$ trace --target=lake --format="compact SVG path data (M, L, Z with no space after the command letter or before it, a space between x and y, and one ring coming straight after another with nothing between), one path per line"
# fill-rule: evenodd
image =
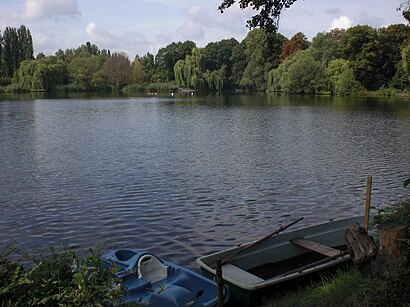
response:
M274 229L299 217L305 218L293 228L357 214L363 214L367 175L373 176L372 206L381 208L409 196L409 188L404 189L402 183L410 174L410 102L405 100L231 94L223 96L101 97L0 97L0 248L9 243L24 249L40 249L63 241L80 254L97 243L103 246L103 251L114 248L128 247L146 249L166 259L196 269L195 258L202 255L262 237Z

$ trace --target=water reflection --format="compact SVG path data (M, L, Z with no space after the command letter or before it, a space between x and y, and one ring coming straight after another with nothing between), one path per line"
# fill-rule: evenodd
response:
M363 212L365 177L372 174L374 183L373 204L381 206L395 201L407 192L399 185L410 169L410 112L409 103L402 100L368 99L348 99L324 97L257 95L236 95L180 96L172 97L139 97L70 99L0 100L0 170L0 246L17 239L19 247L45 246L64 241L80 251L100 242L112 248L128 246L148 249L178 263L194 267L193 261L197 256L260 237L278 225L301 215L306 218L298 227L332 218L349 216Z

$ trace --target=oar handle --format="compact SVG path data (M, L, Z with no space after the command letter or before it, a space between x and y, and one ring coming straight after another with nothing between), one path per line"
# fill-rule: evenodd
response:
M288 224L283 226L278 229L274 230L273 232L254 242L244 246L238 250L237 250L230 255L227 256L221 259L221 264L223 264L227 262L240 253L244 251L261 243L274 235L275 235L281 232L295 224L304 219L301 217L293 221Z

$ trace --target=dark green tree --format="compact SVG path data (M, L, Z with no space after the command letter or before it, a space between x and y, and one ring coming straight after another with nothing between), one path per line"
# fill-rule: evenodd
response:
M18 64L19 64L23 61L29 59L34 59L34 51L32 38L30 30L23 25L22 25L17 29L18 43Z
M3 33L2 48L3 76L11 78L18 69L21 62L27 59L34 59L33 52L34 54L33 47L32 37L30 31L23 25L17 29L12 27L7 27Z
M224 84L230 85L230 81L229 78L232 74L232 58L233 50L239 43L236 39L232 38L230 39L225 39L218 42L212 42L207 44L204 49L205 65L206 69L210 71L215 71L219 70L224 81Z
M378 29L378 35L380 43L381 51L381 71L384 76L384 80L386 80L385 86L390 85L402 89L403 85L399 82L397 82L400 78L400 70L401 52L404 47L409 43L410 39L410 27L403 24L398 24L394 25L391 25L385 28Z
M274 68L278 67L280 60L280 56L283 44L286 39L283 35L272 32L268 32L261 29L254 29L248 33L247 37L244 39L245 45L245 52L247 63L240 82L240 86L248 89L262 91L266 90L267 86L267 73Z
M341 41L346 32L342 29L334 29L329 32L320 32L313 38L311 46L312 48L312 55L316 61L320 61L325 67L331 61L335 59L343 57L343 50Z
M148 53L140 58L140 62L142 69L142 82L147 83L153 82L153 76L155 71L154 56L148 52Z
M175 79L174 74L174 67L177 61L185 59L186 56L191 54L192 50L195 46L195 42L190 41L174 43L174 42L170 44L165 47L159 49L157 54L155 58L155 73L154 80L160 82L171 81Z
M248 62L245 53L246 45L244 41L242 41L242 42L235 46L232 51L232 55L230 59L232 66L231 73L229 79L230 83L236 86L236 87L240 87L240 82L242 78L243 74Z
M5 67L5 76L11 78L17 69L19 65L19 52L18 47L19 49L18 37L16 28L6 27L3 33L3 59Z
M382 48L376 29L369 26L355 26L347 30L345 35L343 36L342 43L344 47L344 58L350 61L353 70L355 75L355 79L361 83L366 89L375 90L386 83L386 79L382 71L383 61L381 52Z

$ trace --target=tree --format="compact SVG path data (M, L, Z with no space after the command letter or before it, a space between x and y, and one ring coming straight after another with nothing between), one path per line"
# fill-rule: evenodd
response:
M401 3L397 9L397 10L402 12L402 15L405 20L410 23L410 1L408 0L401 2Z
M31 90L36 91L48 91L55 88L59 85L65 84L67 80L67 70L65 65L61 60L54 56L50 56L48 57L42 58L35 60L26 60L22 62L18 71L18 83L22 86Z
M366 89L375 90L387 82L382 71L383 61L381 52L382 48L381 44L378 38L377 31L373 28L369 26L357 26L348 29L343 37L342 41L344 48L344 58L350 61L353 70L355 75L355 79L359 81Z
M280 61L282 62L289 56L299 50L303 50L308 48L310 44L308 40L307 39L306 35L300 32L298 32L289 40L284 42L282 49L282 51L280 57Z
M149 83L153 81L152 79L154 74L155 67L154 60L154 55L153 55L148 52L147 54L141 57L140 62L142 69L142 82L147 83Z
M5 68L3 58L3 37L0 30L0 85L4 82L3 78L5 75Z
M330 90L335 94L345 96L353 94L359 87L360 85L355 79L353 70L349 66L349 61L342 59L336 59L331 61L325 71L326 76L328 81Z
M313 38L311 46L312 48L312 55L316 61L320 61L324 66L327 66L329 62L337 58L341 58L343 55L342 45L341 40L345 34L345 30L341 29L334 29L329 32L320 32Z
M300 94L311 93L316 93L322 86L324 79L324 66L313 58L311 48L299 51L289 57L275 69L269 72L268 77L268 85L270 91L282 91L288 93L296 93Z
M33 52L34 54L33 47L32 37L30 31L23 25L18 28L7 27L3 33L2 44L2 49L3 75L6 77L11 78L18 69L21 62L27 59L34 59Z
M140 59L138 55L137 54L132 64L132 79L134 83L142 83L143 81L143 71Z
M240 82L242 78L243 74L244 71L247 65L247 61L245 52L246 46L245 42L243 41L237 45L233 48L232 53L230 60L232 64L231 74L230 75L229 79L230 83L236 86L240 86Z
M3 33L3 58L5 66L5 76L10 78L13 77L14 71L18 69L19 64L18 59L19 59L18 48L18 37L16 28L6 27Z
M178 86L195 88L208 90L219 91L223 90L223 81L218 71L210 71L205 69L204 49L197 48L193 48L192 55L187 55L185 60L179 60L175 65L174 69L175 79L178 85Z
M18 43L18 62L19 64L23 61L27 59L34 59L34 51L32 37L29 29L27 28L23 25L22 25L17 29Z
M119 89L123 86L131 82L132 78L132 71L131 64L126 54L122 53L115 53L110 56L112 57L107 58L102 68L102 74L107 81L113 86L117 89Z
M392 81L393 82L391 85L395 87L403 88L400 82L395 84L400 77L398 76L402 73L398 70L400 69L401 53L402 50L410 40L410 27L403 24L397 24L395 25L391 25L385 28L378 29L378 39L380 42L381 50L381 71L383 74L386 81L385 85L389 85ZM393 77L397 79L393 81Z
M229 77L232 73L232 65L233 67L232 58L233 50L239 43L236 39L233 38L229 39L225 39L218 42L212 42L207 44L204 49L205 65L206 69L211 71L215 71L219 70L224 81L224 85L230 83Z
M69 77L70 83L74 85L77 88L84 90L86 90L98 85L98 74L97 74L102 67L103 63L101 58L97 56L77 56L72 60L68 66Z
M247 37L244 39L245 45L245 52L247 63L240 82L240 86L250 89L255 89L259 91L263 91L266 90L267 82L267 73L278 66L280 61L280 55L285 38L280 34L270 32L260 29L254 29L248 33Z
M174 67L177 61L185 59L186 56L191 54L192 50L195 46L195 42L190 41L174 43L174 42L170 44L165 47L159 49L157 54L155 58L155 80L161 82L174 80Z
M250 29L258 27L268 29L272 31L276 31L277 29L280 15L283 9L289 8L289 7L298 0L223 0L222 4L217 8L222 12L233 5L237 2L242 10L250 6L254 10L259 12L258 14L254 15L251 19L247 21L247 25Z

